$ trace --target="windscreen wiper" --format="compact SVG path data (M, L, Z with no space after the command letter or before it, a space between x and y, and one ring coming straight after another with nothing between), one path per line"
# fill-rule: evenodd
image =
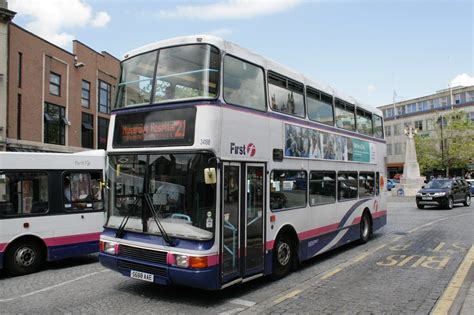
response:
M161 224L161 223L158 217L158 214L154 206L151 198L149 194L145 193L143 193L145 201L146 204L153 216L153 218L157 226L160 231L162 236L166 243L170 246L175 246L174 243L169 236Z
M137 198L135 202L130 206L132 206L129 210L127 214L123 219L118 228L115 235L116 238L122 238L122 236L123 236L126 224L127 224L130 217L135 214L136 206L140 198Z

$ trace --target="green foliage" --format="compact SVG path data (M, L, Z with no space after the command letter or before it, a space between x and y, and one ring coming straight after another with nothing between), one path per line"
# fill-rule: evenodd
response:
M456 110L446 113L437 113L435 117L435 129L428 135L418 135L415 139L416 150L421 172L425 173L434 169L445 169L448 176L449 174L449 169L456 168L466 168L466 163L468 159L474 157L474 125L463 111Z

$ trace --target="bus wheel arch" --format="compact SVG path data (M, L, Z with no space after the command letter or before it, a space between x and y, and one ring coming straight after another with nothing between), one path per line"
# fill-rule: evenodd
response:
M284 277L289 274L291 270L297 266L299 259L298 252L299 244L299 240L296 232L294 228L290 225L286 225L281 228L276 237L275 242L273 247L272 262L272 273L271 277L274 279L280 279Z
M8 244L5 251L4 260L4 265L8 273L14 276L24 275L32 273L38 270L46 259L47 251L46 244L39 237L32 235L24 235L17 238Z
M360 225L359 223L360 233L359 241L361 244L365 244L373 235L373 219L371 215L370 210L366 207L363 211L361 218Z

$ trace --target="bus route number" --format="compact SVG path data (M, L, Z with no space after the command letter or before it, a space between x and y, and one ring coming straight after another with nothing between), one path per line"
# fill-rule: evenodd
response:
M211 139L207 138L205 139L200 139L200 145L205 145L210 146L211 144Z

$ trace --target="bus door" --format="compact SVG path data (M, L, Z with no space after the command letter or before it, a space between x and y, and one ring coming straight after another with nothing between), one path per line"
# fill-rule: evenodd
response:
M264 250L265 182L265 165L260 163L224 163L223 170L222 203L221 258L222 283L238 279L242 279L263 273L264 261Z

